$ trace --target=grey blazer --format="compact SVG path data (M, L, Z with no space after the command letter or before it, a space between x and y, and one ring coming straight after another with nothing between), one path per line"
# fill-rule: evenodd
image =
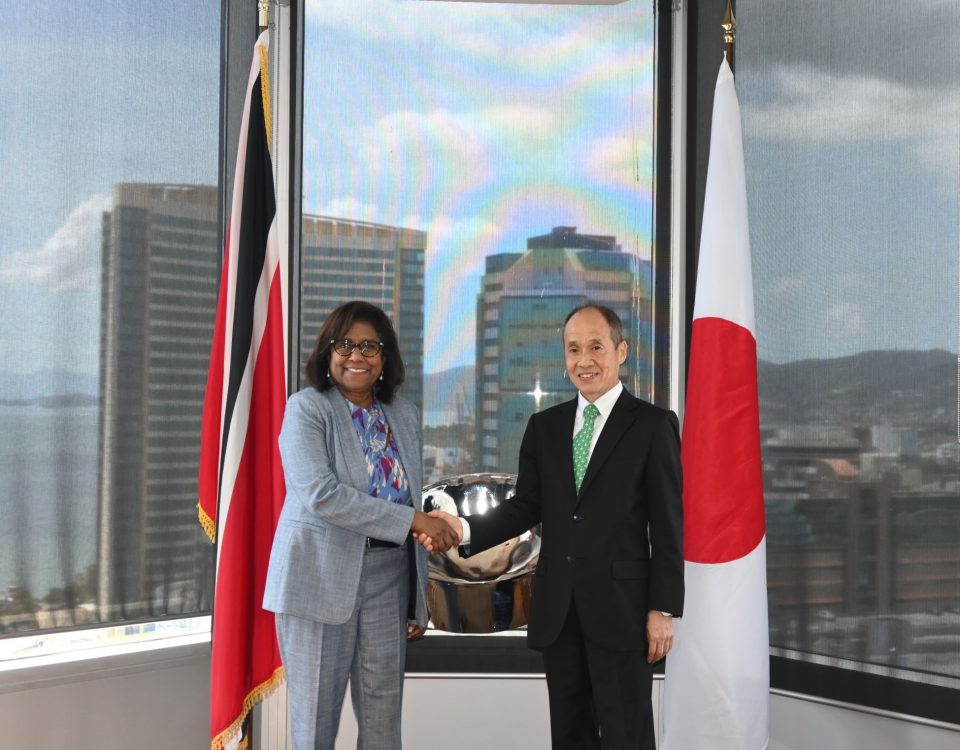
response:
M286 484L286 496L272 546L263 602L263 608L329 624L345 623L354 609L367 537L400 543L408 539L415 509L370 497L367 466L346 399L335 389L321 392L310 386L288 398L279 440ZM415 508L422 509L422 438L420 418L416 406L399 396L383 408L410 483ZM415 597L414 622L425 627L428 620L425 595L427 574L426 550L411 540L417 580L410 593Z

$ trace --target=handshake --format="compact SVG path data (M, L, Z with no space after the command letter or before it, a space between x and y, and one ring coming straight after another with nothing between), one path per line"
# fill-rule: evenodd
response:
M460 544L463 538L463 526L458 518L444 511L434 510L427 513L416 511L411 528L411 535L418 542L430 553L444 552L451 548Z

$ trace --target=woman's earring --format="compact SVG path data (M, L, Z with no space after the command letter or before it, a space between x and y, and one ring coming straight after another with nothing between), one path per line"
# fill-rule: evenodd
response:
M379 381L383 381L384 377L384 376L383 372L381 372L378 379Z

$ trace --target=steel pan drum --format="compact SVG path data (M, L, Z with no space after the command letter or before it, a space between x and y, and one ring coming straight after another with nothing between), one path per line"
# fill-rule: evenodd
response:
M461 557L456 546L446 552L431 554L428 560L428 603L433 624L437 629L459 633L487 633L526 626L535 568L539 557L542 529L538 526L499 545L467 558ZM437 508L459 516L484 513L514 498L516 475L484 473L461 475L442 479L423 488L423 505L426 512Z

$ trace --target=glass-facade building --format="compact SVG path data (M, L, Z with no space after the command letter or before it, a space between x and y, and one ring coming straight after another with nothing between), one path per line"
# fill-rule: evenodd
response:
M515 472L520 444L529 415L570 398L576 393L565 376L561 339L562 322L573 307L589 302L602 303L614 309L621 319L631 352L621 371L621 378L627 388L644 399L650 396L651 313L648 263L623 250L614 236L578 234L575 227L561 226L547 234L529 238L525 252L488 255L477 304L476 449L478 470Z
M346 301L361 300L377 305L391 318L397 333L407 378L399 391L422 410L423 400L423 355L424 269L427 235L423 231L330 217L305 216L303 220L301 266L301 338L300 342L301 372L315 345L316 337L329 313Z

